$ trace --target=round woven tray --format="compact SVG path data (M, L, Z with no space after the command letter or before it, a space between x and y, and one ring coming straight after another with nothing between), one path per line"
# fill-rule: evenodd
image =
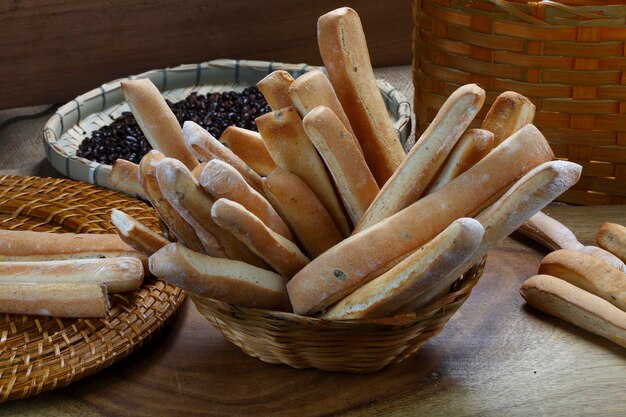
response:
M5 314L0 316L0 402L29 396L60 387L97 372L128 356L139 348L173 318L185 299L184 292L164 281L147 278L137 291L112 295L109 315L102 319L75 319ZM133 215L147 225L158 231L159 225L155 212L144 203L115 192L70 180L30 177L0 176L0 229L92 233L113 233L114 227L110 221L110 209L117 208Z
M481 262L473 266L453 284L448 294L424 309L414 314L382 319L352 320L329 320L303 316L291 313L246 308L191 294L191 298L200 313L222 332L226 339L241 348L243 352L266 362L286 364L296 368L315 368L330 371L341 371L357 373L368 373L378 371L386 365L403 361L418 350L426 341L440 332L446 323L466 300L482 274L485 263L484 257Z

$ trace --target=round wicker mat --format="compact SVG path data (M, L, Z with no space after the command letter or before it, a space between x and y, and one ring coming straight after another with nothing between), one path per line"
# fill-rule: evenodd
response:
M147 278L142 287L135 291L111 296L111 309L107 318L101 319L72 319L35 316L0 314L0 402L34 395L45 391L64 386L107 367L131 354L172 319L186 297L181 290L163 281ZM90 233L113 233L114 227L110 221L111 208L120 209L131 214L156 230L160 229L155 212L144 203L116 192L70 180L30 177L0 176L0 229Z

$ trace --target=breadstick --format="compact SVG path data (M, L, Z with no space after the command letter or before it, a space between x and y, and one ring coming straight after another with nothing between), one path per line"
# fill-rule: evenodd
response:
M278 70L271 73L258 82L257 86L265 98L272 110L278 110L292 105L288 94L289 86L293 83L294 79L287 71L282 70Z
M519 228L518 231L525 236L529 237L551 250L566 249L581 249L585 246L579 242L574 234L566 226L542 212L538 212Z
M0 283L0 312L11 314L23 314L47 316L87 318L94 317L106 317L110 307L105 285L96 283L55 283L51 284L39 283Z
M373 72L365 37L359 17L353 9L345 7L329 12L318 19L318 43L321 56L335 91L362 148L366 161L381 188L405 159L405 152L399 141L387 111Z
M197 159L187 149L183 140L180 124L159 91L154 85L150 79L137 79L121 82L122 92L130 108L142 131L153 148L160 151L166 156L176 158L185 164L189 169L193 169L198 163Z
M139 165L140 170L139 178L142 185L148 198L158 213L161 219L177 240L189 248L196 251L204 251L204 246L193 228L164 197L156 177L156 165L166 157L158 151L153 150L144 155Z
M224 130L219 140L226 145L236 155L258 174L262 176L267 176L276 168L276 164L267 149L259 133L234 126L230 126Z
M455 221L432 240L387 272L364 285L331 307L322 317L332 319L380 318L388 316L402 306L416 298L440 281L456 271L457 266L467 260L474 252L478 246L485 231L478 221L468 218L462 218ZM454 279L459 277L455 274Z
M307 254L313 259L342 240L342 236L325 207L309 187L297 176L278 167L265 180L264 187L268 199L281 216L288 224Z
M263 179L229 149L212 136L210 133L194 122L188 121L183 124L183 135L185 142L194 155L203 162L207 162L213 159L219 159L229 164L239 171L246 181L252 187L258 192L263 194Z
M278 166L299 176L318 197L330 214L338 228L345 237L350 234L350 228L340 203L335 193L331 182L326 171L324 164L303 128L299 115L294 107L288 107L278 111L274 111L261 116L256 119L256 124L269 151Z
M603 337L621 346L626 348L626 313L603 299L560 279L547 275L537 275L530 278L521 285L520 292L523 298L532 306L546 313L562 319L590 332Z
M397 170L385 184L355 229L355 233L366 229L401 210L418 200L439 169L442 165L459 138L482 106L485 96L484 90L475 84L469 84L459 88L447 99L432 122L416 143Z
M626 262L626 227L618 224L606 222L599 229L596 236L596 240L599 246L615 255L624 262Z
M135 258L125 257L120 258L98 259L88 259L49 261L21 262L0 262L0 282L39 283L51 284L56 283L105 283L108 293L118 293L127 292L139 288L144 278L144 271L141 261Z
M473 216L484 204L508 186L517 178L536 166L553 158L553 154L547 141L534 126L529 125L500 145L478 163L434 194L424 197L398 213L371 227L344 240L318 257L292 278L288 285L288 290L295 313L309 314L320 310L333 303L364 283L389 269L399 261L434 237L457 218Z
M626 273L626 265L619 258L607 251L601 248L594 246L585 246L579 250L582 252L588 254L597 258L605 262L611 266L625 273Z
M142 223L131 216L117 209L112 209L111 216L112 223L116 226L119 235L122 240L139 252L149 257L155 252L170 242L165 237L149 228Z
M507 91L498 96L483 121L481 128L494 133L494 138L496 146L506 139L522 127L533 122L536 108L529 99L522 95L511 91Z
M215 222L241 241L253 252L279 273L287 278L291 277L309 262L308 258L300 251L296 244L271 230L261 220L239 203L222 198L215 202L211 210L211 216Z
M539 273L555 276L598 296L606 300L626 312L626 274L612 267L598 258L575 250L563 249L548 254L543 260L539 269Z
M289 310L289 303L285 288L286 279L278 274L238 261L227 259L210 257L190 250L178 244L173 243L164 247L149 258L150 270L154 275L171 283L193 294L218 299L225 302L243 306L269 309L274 310Z
M209 162L203 162L201 163L191 171L192 175L196 180L196 181L200 181L201 174L208 163Z
M266 264L237 239L214 223L211 217L211 208L214 200L206 193L184 165L174 159L166 158L158 164L156 172L159 184L164 196L167 200L190 225L203 236L208 236L212 238L208 243L204 240L206 254L211 256L238 260L261 267L266 267Z
M318 106L324 106L330 109L339 119L344 126L346 130L350 132L350 136L354 141L360 153L363 152L348 119L330 82L321 70L313 70L300 76L293 82L289 88L289 95L294 107L298 110L299 114L304 118L309 112Z
M293 237L287 226L269 202L260 194L247 184L239 172L231 166L224 162L219 160L212 160L207 163L207 167L203 172L199 178L200 185L216 200L221 198L225 198L236 202L242 205L256 216L266 225L275 232L292 241Z
M145 197L143 188L139 181L139 166L129 161L122 159L117 159L113 165L110 173L108 177L108 183L113 187L127 194Z
M423 195L431 194L441 188L446 184L467 170L485 156L494 148L493 133L480 129L469 129L459 139L446 159L443 165L429 184Z
M319 106L309 112L304 118L303 123L305 130L311 141L324 160L333 178L340 196L353 224L357 224L380 190L366 163L364 158L355 144L355 140L336 115L327 107Z

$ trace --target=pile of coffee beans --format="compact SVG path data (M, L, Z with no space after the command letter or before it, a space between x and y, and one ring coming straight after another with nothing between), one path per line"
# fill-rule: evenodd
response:
M191 93L186 99L173 103L166 99L168 105L181 125L186 121L192 121L202 126L218 139L227 127L233 125L251 130L257 131L255 118L272 110L257 87L253 86L246 89L239 93L233 91L220 93L212 93L205 95ZM131 112L124 112L111 123L93 132L91 137L85 138L79 146L76 155L97 162L112 165L119 157L138 164L144 154L152 149Z

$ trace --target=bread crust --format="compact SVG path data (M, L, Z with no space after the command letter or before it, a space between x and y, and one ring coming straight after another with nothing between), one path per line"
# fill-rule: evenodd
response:
M603 261L622 272L626 273L626 265L617 257L611 253L601 248L594 246L585 246L579 250L582 252L588 254L597 258Z
M518 232L536 241L551 250L566 249L582 249L584 245L578 241L575 235L566 226L542 212L538 212L519 228Z
M615 223L605 222L599 229L596 236L596 241L600 247L612 253L621 260L626 263L626 227Z
M228 148L251 168L261 176L268 176L277 166L266 147L259 133L257 132L233 126L229 126L224 131L220 137L220 141L225 144Z
M494 102L484 119L481 128L493 133L496 146L525 125L533 123L536 109L530 100L521 94L511 91L506 91L499 95Z
M294 82L294 78L287 71L281 70L276 70L269 74L257 83L257 86L262 93L272 110L278 110L292 105L288 92L290 85Z
M148 257L165 245L170 243L165 237L149 228L133 217L117 209L113 209L111 215L112 222L116 227L119 235L122 240L134 249Z
M108 182L111 186L128 194L133 195L140 196L145 198L144 191L139 181L139 165L123 159L117 159L112 166L111 171L108 177Z

